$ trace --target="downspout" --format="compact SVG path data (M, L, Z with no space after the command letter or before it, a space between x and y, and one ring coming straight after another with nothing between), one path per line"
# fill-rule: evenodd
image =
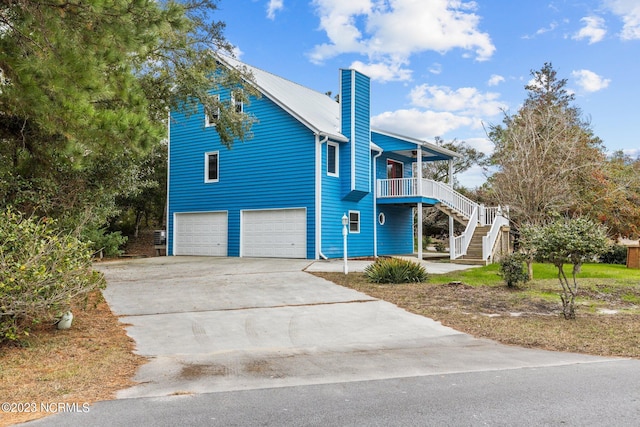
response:
M316 208L315 213L315 259L321 258L326 260L327 258L322 252L321 243L322 245L322 146L327 142L329 137L325 135L323 140L320 140L320 133L315 133L316 149L315 155L316 155L315 163L316 161L315 204Z
M166 220L167 234L166 238L169 239L169 194L170 167L170 134L171 128L170 124L171 120L171 110L169 109L167 116L167 170L166 207ZM174 255L174 243L173 232L171 238L171 254ZM168 244L165 250L165 255L168 255L167 249L169 248ZM172 223L172 226L176 225Z
M378 258L377 249L377 196L377 159L382 155L383 151L380 151L373 159L373 182L374 186L373 203L373 234L374 252L373 254L374 258Z

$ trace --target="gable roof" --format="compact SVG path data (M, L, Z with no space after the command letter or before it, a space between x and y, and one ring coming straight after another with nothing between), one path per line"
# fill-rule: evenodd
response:
M235 59L225 56L220 56L221 61L236 69L246 68L253 76L253 83L265 96L277 104L299 120L316 133L326 136L339 141L348 141L348 138L341 134L340 129L339 104L330 97L326 95L260 69L243 63Z
M348 142L348 138L341 133L340 114L340 105L329 96L258 68L249 65L229 56L219 55L219 59L228 66L237 69L246 68L253 76L253 83L261 93L303 123L315 133L325 136L337 141ZM457 153L428 142L379 129L371 129L373 131L391 136L407 142L425 147L428 151L439 154L447 158L462 157ZM371 147L377 151L381 151L380 146Z

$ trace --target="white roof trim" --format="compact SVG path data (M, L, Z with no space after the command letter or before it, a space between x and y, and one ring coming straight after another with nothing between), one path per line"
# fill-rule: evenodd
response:
M455 152L426 141L411 137L376 128L371 128L371 131L377 133L388 136L400 139L413 144L419 145L429 150L437 152L446 156L462 158L463 156L459 153Z
M230 67L237 69L244 67L252 73L254 78L252 83L265 96L289 113L315 133L338 141L347 142L348 138L341 134L339 114L340 110L340 105L329 96L308 88L276 75L252 66L248 65L228 56L219 55L219 59Z

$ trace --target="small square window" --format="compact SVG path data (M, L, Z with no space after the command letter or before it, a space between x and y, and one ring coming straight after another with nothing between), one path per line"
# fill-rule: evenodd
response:
M220 109L215 107L214 111L211 112L206 109L205 110L205 127L215 126L219 119L220 115ZM219 101L219 95L215 95L214 98L218 103Z
M359 233L360 231L360 212L358 211L349 211L349 232L352 233Z
M327 143L327 174L331 176L338 176L339 166L339 157L338 144L332 143Z
M205 153L205 182L218 182L219 178L219 153L217 152Z

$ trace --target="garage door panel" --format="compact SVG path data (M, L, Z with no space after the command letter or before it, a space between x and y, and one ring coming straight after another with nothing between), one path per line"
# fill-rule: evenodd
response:
M175 215L175 233L174 231L175 240L174 255L221 256L227 256L227 245L228 221L226 212L207 212L205 213L181 213Z
M243 250L243 256L252 257L306 258L306 209L301 208L297 209L287 209L243 211L243 234L242 238Z

